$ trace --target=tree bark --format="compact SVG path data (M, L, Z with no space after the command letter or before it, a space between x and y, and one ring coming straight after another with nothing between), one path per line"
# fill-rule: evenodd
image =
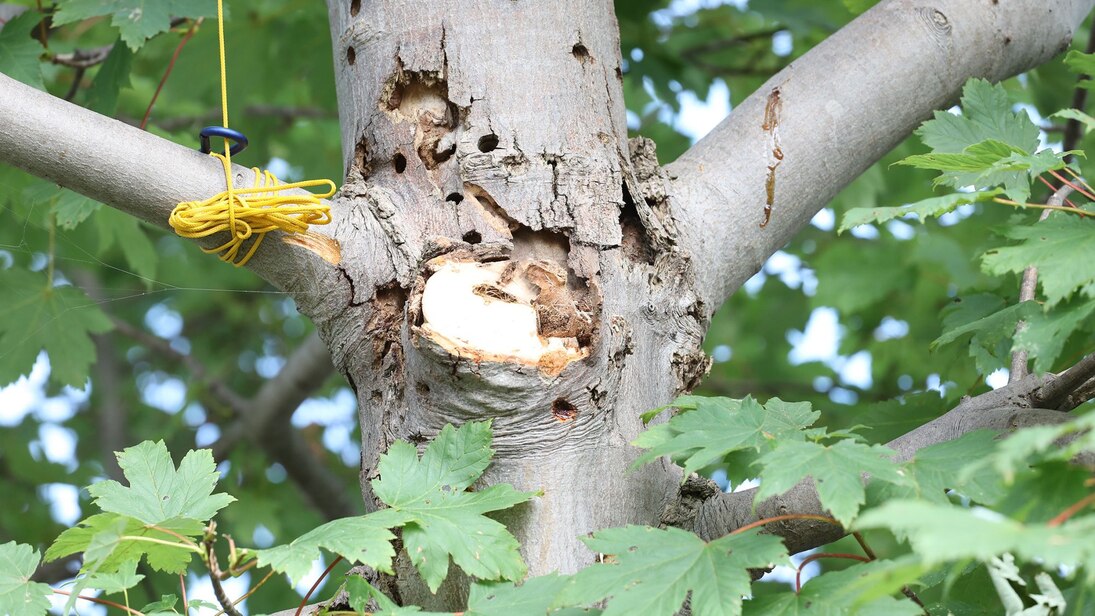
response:
M679 489L680 469L663 461L629 472L641 413L695 387L709 366L700 346L712 312L842 187L899 141L933 109L950 104L970 75L1000 79L1044 61L1066 47L1074 29L1095 0L883 2L779 74L667 171L659 168L649 140L627 140L617 24L609 1L533 3L329 0L346 179L333 205L333 225L319 231L338 242L341 258L331 261L286 242L267 242L253 260L255 271L286 291L316 324L333 362L357 393L362 434L361 486L367 509L379 506L369 488L380 456L396 438L424 444L446 424L491 419L496 455L481 483L506 482L544 495L503 517L520 541L531 574L575 571L595 559L577 537L603 527L656 523ZM219 192L223 178L215 161L0 77L0 128L0 159L162 226L174 203ZM456 580L432 598L403 557L390 590L403 602L452 609L464 602L466 588ZM492 329L509 326L489 314L527 315L529 347L484 347Z

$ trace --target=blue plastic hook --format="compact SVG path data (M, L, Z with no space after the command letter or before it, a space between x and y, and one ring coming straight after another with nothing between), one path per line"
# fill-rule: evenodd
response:
M217 137L229 139L233 144L230 149L230 153L233 157L243 151L248 146L248 140L245 135L238 131L220 126L211 126L203 128L200 132L200 150L203 154L207 154L211 152L210 137Z

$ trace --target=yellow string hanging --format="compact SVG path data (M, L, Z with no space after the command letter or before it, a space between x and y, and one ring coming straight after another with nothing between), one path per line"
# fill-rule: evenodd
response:
M238 267L246 264L256 252L268 232L278 230L288 233L304 233L311 224L328 224L331 220L329 207L321 200L332 196L336 190L335 183L328 179L282 183L270 172L253 168L255 175L254 184L252 188L236 189L233 185L230 144L229 139L224 139L224 153L209 152L222 162L225 174L226 190L205 200L179 203L170 214L169 223L179 236L190 238L200 238L223 232L229 233L230 239L218 247L203 250L207 253L220 253L220 258ZM217 0L217 13L221 86L222 124L228 129L228 112L222 0ZM327 185L328 191L318 194L281 194L287 190L308 188ZM245 242L253 237L250 247L240 256Z

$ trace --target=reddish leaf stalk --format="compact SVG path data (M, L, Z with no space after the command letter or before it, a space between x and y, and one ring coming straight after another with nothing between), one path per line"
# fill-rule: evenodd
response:
M133 614L138 616L142 616L141 612L118 603L112 601L84 595L76 595L77 599L85 600L91 602L123 610L128 613ZM71 592L58 589L51 589L53 593L68 596L72 596Z
M320 584L337 564L343 560L342 556L338 556L323 572L304 596L294 616L300 616L303 610L311 596Z
M1060 525L1069 519L1074 515L1086 507L1095 503L1095 493L1092 493L1067 508L1048 522L1046 526L1055 527Z
M837 526L842 526L838 521L830 517L814 514L785 514L768 518L764 518L736 529L728 534L731 535L738 534L769 523L787 520L815 520L825 522Z
M149 120L153 107L167 80L183 48L190 39L195 33L197 28L202 22L204 18L197 18L191 25L177 46L169 63L151 99L139 127L144 131Z

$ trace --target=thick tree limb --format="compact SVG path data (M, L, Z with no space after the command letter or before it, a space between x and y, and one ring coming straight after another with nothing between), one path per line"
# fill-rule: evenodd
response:
M95 199L156 226L166 228L170 212L179 202L208 197L224 190L224 172L220 163L211 157L57 98L0 74L0 161ZM247 266L282 290L311 293L312 281L325 273L334 275L334 267L312 251L278 241L272 235ZM253 171L235 164L235 185L241 187L253 184ZM206 247L222 244L215 236L202 243Z
M700 288L710 312L759 269L768 256L780 248L839 191L911 132L933 110L952 105L968 77L1003 79L1034 66L1067 49L1077 25L1091 9L1095 0L1021 0L998 2L888 0L875 6L768 81L707 136L667 168L676 178L672 202L683 245L692 251ZM765 225L765 208L770 200L770 221Z
M964 401L946 414L888 443L888 447L896 451L895 461L910 460L917 451L931 445L952 440L978 429L1012 430L1028 426L1061 423L1072 418L1062 411L1032 407L1043 400L1057 397L1064 386L1078 379L1081 373L1089 373L1095 363L1092 355L1058 377L1032 375L1005 387ZM668 515L666 523L691 529L704 539L714 539L759 519L787 513L824 513L812 481L807 478L785 494L763 501L753 510L754 489L731 493L722 493L693 481L683 487L680 502ZM842 537L846 531L839 527L809 520L790 520L767 525L767 529L783 537L791 553L820 546Z

